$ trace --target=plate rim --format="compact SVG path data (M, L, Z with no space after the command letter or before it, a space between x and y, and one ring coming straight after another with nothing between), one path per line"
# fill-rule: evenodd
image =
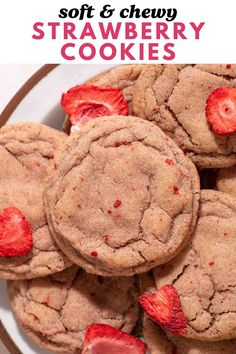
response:
M58 66L61 64L45 64L38 70L24 83L10 100L5 107L0 115L0 127L2 127L9 119L12 114L18 106L30 91L46 76Z

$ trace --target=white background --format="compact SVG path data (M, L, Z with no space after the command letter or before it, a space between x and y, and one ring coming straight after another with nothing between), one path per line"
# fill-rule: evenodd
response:
M176 55L175 62L182 63L219 63L236 62L235 37L236 30L235 11L235 0L219 1L213 1L199 0L195 1L183 0L162 0L158 1L154 0L123 0L91 1L65 0L49 1L43 0L39 1L25 0L8 0L1 3L0 20L0 62L29 63L40 63L67 62L61 58L60 50L61 44L65 42L59 40L55 41L45 39L38 41L32 39L33 30L32 27L34 22L40 21L44 22L53 21L59 21L58 15L59 9L64 7L69 8L75 7L79 8L84 2L95 6L97 11L101 9L102 5L110 3L116 8L116 15L120 14L118 10L131 4L135 4L141 8L149 7L168 8L176 7L178 11L178 17L174 20L187 23L191 21L198 23L206 21L200 40L179 40L176 44ZM118 16L113 16L109 21L116 21L121 19ZM79 28L82 24L77 20L68 19L64 21L77 21ZM96 43L98 46L102 43L97 40ZM92 22L97 22L98 17L96 17ZM137 24L144 20L136 20ZM82 62L77 57L77 63ZM97 59L95 62L102 62Z

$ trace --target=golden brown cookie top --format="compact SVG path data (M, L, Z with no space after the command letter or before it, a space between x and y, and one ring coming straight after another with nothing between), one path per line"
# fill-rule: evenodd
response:
M198 205L199 179L194 166L173 141L154 125L144 120L133 117L114 116L95 119L82 127L80 132L71 135L64 146L55 153L54 165L51 169L47 192L47 211L54 230L54 236L70 259L90 272L105 275L131 275L135 273L144 272L158 264L164 263L176 254L189 237L195 222Z
M148 347L150 354L235 354L236 340L218 341L213 342L211 341L201 341L179 337L175 337L165 333L160 327L144 316L143 327L144 337Z
M176 289L179 295L188 322L186 336L192 338L203 340L219 340L235 338L236 332L236 268L235 270L236 257L235 253L236 241L235 235L236 231L236 201L226 194L216 191L206 190L201 192L199 216L197 222L196 228L192 237L191 244L174 259L162 267L158 267L154 270L154 274L156 286L158 288L166 284L172 284Z
M49 127L38 124L24 123L5 126L0 130L0 156L1 160L0 179L0 213L4 209L10 206L15 206L23 213L30 225L33 235L33 246L31 251L27 256L13 257L0 257L0 278L9 279L17 279L32 278L42 276L63 270L71 264L58 248L52 238L48 226L44 210L43 196L44 192L44 181L47 174L47 170L48 162L53 159L55 150L65 139L66 135Z
M100 276L90 275L74 266L73 267L56 274L42 278L30 280L10 281L8 284L8 291L11 304L16 317L28 335L40 346L50 351L57 352L74 354L80 352L82 348L84 333L90 323L102 323L110 325L127 332L131 332L137 320L138 316L137 294L133 277L113 277L104 278Z
M133 96L133 111L135 115L154 122L170 136L174 139L177 144L183 149L198 166L202 168L223 167L233 166L236 162L236 145L235 134L225 137L220 136L212 132L205 113L206 101L211 92L220 87L236 87L236 65L199 65L149 65L144 68L137 81L134 87Z

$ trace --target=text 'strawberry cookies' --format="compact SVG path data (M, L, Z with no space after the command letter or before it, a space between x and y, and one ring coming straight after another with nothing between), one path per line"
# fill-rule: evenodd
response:
M214 341L216 342L206 341L201 341L179 337L171 336L163 331L161 328L145 316L144 315L143 326L143 332L146 344L147 344L150 354L235 354L236 340Z
M156 287L158 289L167 284L174 286L179 295L183 310L187 320L187 331L182 335L191 338L205 340L221 340L235 338L236 334L236 252L235 254L236 240L235 236L236 230L236 201L228 195L217 191L206 190L201 193L199 216L195 230L192 239L191 244L174 259L161 267L157 267L154 272Z
M135 84L133 94L133 112L138 116L154 122L165 132L174 139L177 143L199 168L213 168L228 167L236 164L236 136L232 127L234 124L234 95L231 90L236 87L236 65L189 65L182 67L175 65L148 65L143 70ZM224 88L224 96L217 95L211 96L212 92L220 88ZM229 123L225 124L225 119L230 116L231 126ZM210 108L206 111L207 100ZM225 106L226 96L228 97L227 106ZM231 91L227 92L230 87ZM223 107L224 113L221 112Z
M217 189L223 192L227 193L233 197L236 197L236 166L233 166L233 167L222 169L219 170L217 174L216 181L216 185Z
M101 74L93 78L85 83L87 85L94 85L103 88L116 88L121 90L125 100L127 102L129 109L129 114L132 114L132 104L133 90L134 84L138 78L142 71L145 65L137 64L139 65L124 65L116 67L107 72ZM64 123L64 129L68 134L70 131L71 125L70 121L67 116Z
M112 116L95 119L82 127L79 133L72 134L65 145L55 154L54 164L50 170L46 196L47 214L55 240L69 258L88 272L104 275L130 275L146 271L158 264L164 263L175 256L189 239L196 221L199 195L199 179L195 167L172 140L152 123L135 117Z
M57 146L64 141L66 135L48 127L37 124L24 123L5 126L0 130L0 156L1 160L0 181L0 278L7 279L17 279L32 278L42 276L62 270L72 264L58 248L50 234L44 210L43 198L44 188L44 181L49 160L53 158L54 152Z
M72 267L59 273L43 278L39 278L31 280L9 281L8 286L8 291L11 304L15 315L25 331L39 346L53 352L57 352L65 354L73 354L80 353L82 349L84 337L84 332L91 323L101 323L109 325L126 332L131 332L138 318L137 292L134 283L134 278L130 277L103 278L100 276L90 275L76 267Z

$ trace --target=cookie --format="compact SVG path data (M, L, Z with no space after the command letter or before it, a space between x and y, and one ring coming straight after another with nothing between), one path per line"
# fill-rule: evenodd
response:
M132 64L130 65L126 65L118 66L87 81L85 84L89 85L93 85L101 87L112 87L121 89L125 99L128 103L129 107L129 113L132 114L132 104L133 90L134 84L138 78L141 73L143 69L146 65L138 64L139 65ZM70 121L66 115L63 128L65 132L69 133L71 126Z
M8 281L8 289L9 297L15 316L29 337L37 344L41 347L49 351L67 354L73 354L80 353L82 348L84 332L90 323L102 323L110 325L127 332L131 332L137 320L138 316L137 293L133 277L102 278L101 276L90 275L74 266L62 272L43 278L30 280Z
M84 268L87 272L103 275L131 275L149 270L155 266L166 262L177 254L189 238L196 221L199 195L199 178L194 166L173 141L153 124L142 119L131 117L114 116L95 119L82 127L80 132L71 135L64 146L55 154L54 165L49 173L46 197L46 208L48 220L53 230L53 235L59 246L72 261Z
M43 126L38 124L24 123L5 126L0 130L0 157L1 161L0 178L0 215L5 208L14 206L20 210L26 218L29 223L33 236L33 246L30 253L24 256L14 257L0 257L0 279L17 279L32 278L42 276L62 270L72 264L58 248L50 234L44 210L43 198L44 188L44 181L47 171L48 162L53 158L56 147L65 140L66 135L49 127Z
M236 234L236 200L224 193L211 190L206 190L201 192L199 215L196 227L192 239L191 244L174 259L161 267L157 267L154 271L154 276L157 289L166 284L172 284L179 294L184 313L187 319L187 331L184 335L190 338L209 341L229 339L236 337L236 257L235 251L236 243L235 232Z
M233 167L222 169L219 170L217 174L216 181L216 185L217 189L221 191L229 194L233 197L236 197L236 166L233 166Z
M148 347L150 354L235 354L236 340L217 341L213 342L205 341L201 341L179 337L171 336L166 334L158 325L154 324L151 320L144 316L143 325L143 330L145 341Z
M218 87L236 87L236 65L200 65L193 65L182 66L174 65L149 65L145 67L136 82L133 92L133 113L138 116L153 122L174 139L177 143L199 168L217 168L228 167L236 164L236 135L222 136L213 133L206 117L205 110L207 97Z

